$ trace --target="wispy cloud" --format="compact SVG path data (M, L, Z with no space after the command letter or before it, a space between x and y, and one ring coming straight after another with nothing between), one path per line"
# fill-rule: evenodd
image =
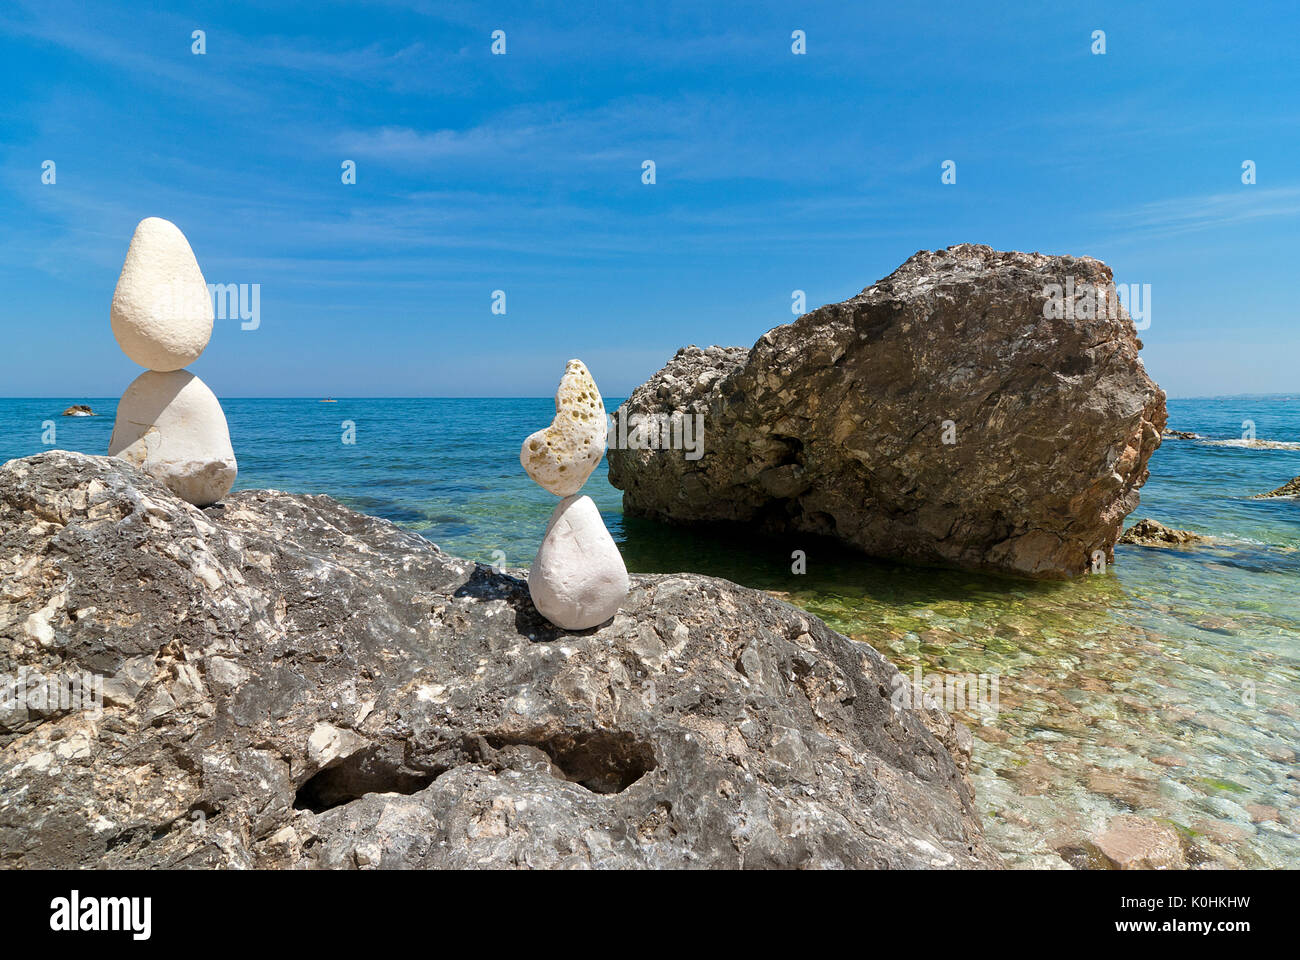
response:
M1117 211L1111 215L1113 221L1125 227L1158 235L1172 235L1269 219L1300 216L1300 187L1260 188L1254 185L1242 185L1240 189L1221 193L1167 199L1145 203L1131 210Z
M507 158L542 134L541 128L531 125L513 125L503 123L485 125L464 130L445 129L433 130L420 130L407 127L385 126L368 130L348 130L337 135L333 144L342 155L378 159L401 166L419 165L448 160L478 160Z

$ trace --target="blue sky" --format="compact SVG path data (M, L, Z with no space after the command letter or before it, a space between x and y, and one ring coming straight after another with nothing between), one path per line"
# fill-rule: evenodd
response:
M1296 44L1300 15L1294 2L1234 8L1199 3L1000 5L639 3L280 3L272 14L242 2L136 5L10 1L0 8L0 396L114 396L139 372L111 339L109 300L135 224L146 215L170 218L188 235L208 282L261 284L261 327L221 320L195 370L222 396L534 396L551 394L569 356L584 358L608 396L623 396L687 343L747 344L790 318L791 290L805 289L809 308L855 295L918 250L963 242L1102 258L1123 282L1152 284L1152 325L1144 334L1146 367L1172 396L1300 391L1300 317L1293 288L1300 219L1300 88ZM806 31L807 55L791 54L792 30ZM506 31L506 56L489 52L494 29ZM357 184L341 184L342 161L356 161ZM1256 162L1257 184L1241 184L1242 161ZM491 314L494 289L506 291L507 314ZM957 163L957 184L941 184L941 163ZM206 55L191 53L193 30L206 31ZM44 160L56 161L57 183L41 184ZM1089 51L1096 29L1106 31L1106 55ZM656 184L641 183L642 161L656 162Z

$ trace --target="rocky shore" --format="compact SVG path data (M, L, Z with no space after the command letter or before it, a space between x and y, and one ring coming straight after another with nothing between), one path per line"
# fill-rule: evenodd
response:
M1255 495L1252 499L1265 499L1295 497L1300 496L1300 477L1296 477L1274 490L1267 493Z
M1171 528L1149 518L1144 518L1126 530L1120 539L1120 543L1131 545L1163 547L1170 546L1181 547L1212 543L1213 539L1190 531Z
M558 630L536 613L521 571L502 573L452 556L385 521L354 513L326 497L243 490L204 510L182 501L157 479L124 461L55 451L0 466L0 658L9 693L0 709L0 862L7 867L990 867L1000 862L982 838L968 779L971 734L942 711L899 706L891 695L899 673L870 646L848 640L793 606L722 580L686 574L632 577L629 597L611 623L575 634ZM101 709L39 695L41 678L85 678L82 692L102 682Z
M1103 555L1110 562L1125 516L1135 509L1166 419L1165 395L1143 370L1136 328L1116 297L1110 268L1094 259L999 251L965 243L942 251L920 251L887 277L846 302L830 304L766 333L752 348L686 347L626 401L622 413L642 419L704 417L704 453L694 460L676 450L633 445L609 451L610 481L624 492L624 511L678 523L719 521L834 537L871 555L1051 579L1082 575Z

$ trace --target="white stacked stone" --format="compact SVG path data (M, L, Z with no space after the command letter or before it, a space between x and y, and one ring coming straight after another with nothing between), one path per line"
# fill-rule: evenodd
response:
M521 444L520 462L531 479L561 499L552 514L529 575L529 590L535 606L549 622L565 630L585 630L607 621L618 611L630 588L626 566L591 497L576 495L604 455L607 437L606 415L602 400L593 378L581 360L569 360L555 397L556 414L550 426L531 435Z
M197 359L209 342L215 316L205 280L187 239L173 223L159 218L146 218L136 227L113 298L110 321L115 338L128 357L148 370L128 387L119 404L108 451L148 471L183 499L200 507L215 503L228 493L236 479L237 467L224 414L214 393L196 376L183 368Z

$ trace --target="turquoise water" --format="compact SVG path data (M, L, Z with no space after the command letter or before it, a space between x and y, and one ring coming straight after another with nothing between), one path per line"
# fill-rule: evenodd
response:
M1300 396L1169 401L1170 428L1200 433L1205 440L1166 440L1153 461L1137 514L1218 538L1213 547L1184 551L1120 546L1107 573L1064 584L1027 583L953 571L920 569L874 561L805 537L759 540L729 530L675 529L621 515L619 492L608 485L603 463L585 488L601 509L632 571L702 571L768 590L818 614L842 632L873 644L908 673L918 666L926 676L983 673L999 678L998 712L956 709L977 731L973 776L989 839L1014 866L1063 866L1087 862L1082 841L1118 813L1135 812L1172 823L1187 837L1195 860L1227 866L1295 866L1300 860L1300 581L1300 500L1250 500L1300 474ZM460 555L527 566L555 499L527 480L518 463L519 442L553 415L551 399L379 400L223 400L240 468L238 486L330 494L356 509L393 520ZM102 454L111 432L114 400L0 400L0 460L41 452L44 421L54 421L57 447ZM89 402L102 417L61 418L58 413L73 402ZM791 552L807 554L807 574L791 573ZM1243 444L1243 421L1252 421L1260 444ZM356 444L344 444L345 420L355 424Z

